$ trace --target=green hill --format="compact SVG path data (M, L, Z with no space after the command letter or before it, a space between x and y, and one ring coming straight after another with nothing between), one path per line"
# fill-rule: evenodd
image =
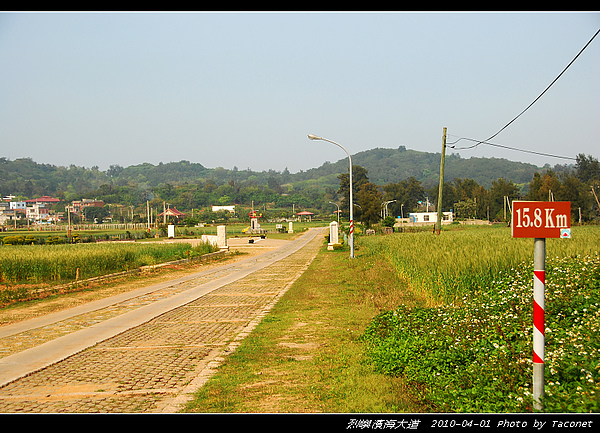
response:
M23 158L12 161L0 157L0 194L4 196L10 194L31 198L43 195L59 196L69 199L76 196L81 197L98 190L103 184L138 190L138 192L149 191L162 185L174 186L213 183L218 186L229 183L260 185L268 185L271 189L289 185L296 191L308 189L337 189L339 185L338 174L348 172L348 163L346 157L334 163L328 162L319 167L291 174L287 169L282 172L272 170L259 172L248 170L218 168L206 168L202 164L185 161L154 164L147 163L126 167L112 165L107 171L100 171L97 167L87 168L71 165L67 167L36 163L30 158ZM402 145L397 149L377 148L353 154L353 164L366 168L371 182L381 186L413 177L420 181L427 188L438 184L441 153L430 153L407 149ZM475 158L463 159L457 153L446 156L445 181L450 182L455 178L466 178L475 180L479 185L489 188L494 180L503 178L520 185L529 183L535 173L543 170L535 165L495 158ZM555 170L567 167L556 166Z
M422 182L425 187L430 187L438 183L441 158L441 153L430 153L407 149L403 145L397 149L377 148L352 155L353 165L359 165L367 169L370 181L378 185L384 185L390 183L396 183L408 178L413 177ZM535 172L539 172L543 169L531 164L496 158L474 158L464 159L458 154L446 155L444 181L449 182L456 178L467 178L475 180L479 185L489 188L495 179L504 178L518 184L522 184L530 182ZM336 179L337 174L348 171L348 163L346 158L334 163L327 163L318 168L311 169L303 173L293 175L294 181L317 179L324 177Z

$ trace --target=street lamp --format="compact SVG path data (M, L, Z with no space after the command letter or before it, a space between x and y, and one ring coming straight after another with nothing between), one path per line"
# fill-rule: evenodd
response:
M391 202L396 202L396 200L389 200L391 201L387 201L384 203L385 207L384 217L387 217L388 215L388 204L393 203Z
M328 202L331 204L335 204L333 205L337 206L337 217L338 227L339 225L339 217L340 211L339 206L338 204L333 202Z
M349 166L350 198L349 196L350 202L350 247L351 251L350 254L350 258L354 258L354 237L353 204L353 187L352 166L352 162L350 153L341 145L338 143L328 139L310 134L307 135L310 140L321 140L329 142L339 147L346 152L349 160Z

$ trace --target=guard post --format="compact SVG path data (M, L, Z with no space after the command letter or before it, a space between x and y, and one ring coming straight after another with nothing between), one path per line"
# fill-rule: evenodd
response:
M534 238L534 266L533 289L533 391L534 409L539 410L543 409L542 399L544 394L544 368L545 324L545 274L546 238L571 238L571 207L569 202L514 201L512 206L511 231L513 238Z

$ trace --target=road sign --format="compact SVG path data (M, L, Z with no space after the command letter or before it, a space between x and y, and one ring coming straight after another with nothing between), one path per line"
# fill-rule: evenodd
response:
M529 201L513 201L511 226L512 230L512 237L519 238L570 238L571 218L571 202L551 202Z
M533 291L533 389L534 410L543 410L542 400L544 393L544 367L545 325L545 238L570 238L570 224L571 206L570 202L513 201L511 222L512 238L534 238L534 268Z

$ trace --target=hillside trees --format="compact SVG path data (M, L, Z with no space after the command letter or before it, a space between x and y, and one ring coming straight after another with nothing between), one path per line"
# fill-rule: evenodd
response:
M346 158L334 163L324 163L322 167L293 174L286 169L282 173L272 170L260 172L225 168L207 169L200 164L183 161L155 165L147 163L124 168L114 163L104 173L96 167L86 168L74 166L62 167L37 163L26 157L12 161L0 157L0 195L16 195L21 200L47 195L58 197L63 202L54 209L62 212L66 202L86 198L103 200L106 204L133 207L136 214L145 215L147 200L156 208L162 208L164 202L185 212L206 208L214 204L232 204L267 208L294 209L325 210L330 200L339 204L344 216L348 218L349 198L349 176ZM504 199L561 200L571 201L574 220L588 221L599 218L598 205L593 193L600 196L600 164L596 157L580 154L572 166L546 166L542 169L499 159L488 160L479 158L462 159L457 155L448 155L446 163L446 181L443 187L442 209L466 210L469 217L503 219ZM377 149L353 154L353 189L355 193L355 215L367 220L367 214L379 215L381 206L373 203L396 200L388 205L389 214L396 216L407 215L417 209L417 203L428 198L431 203L436 203L438 190L436 179L439 168L439 155L409 150L401 146L397 149ZM358 194L367 183L372 183ZM369 218L370 224L377 220Z
M582 154L578 154L576 159L577 163L572 171L565 171L558 173L549 169L542 173L535 173L529 185L529 190L526 198L530 200L557 201L571 201L572 220L586 222L598 217L598 204L591 189L600 187L600 164L596 158Z

